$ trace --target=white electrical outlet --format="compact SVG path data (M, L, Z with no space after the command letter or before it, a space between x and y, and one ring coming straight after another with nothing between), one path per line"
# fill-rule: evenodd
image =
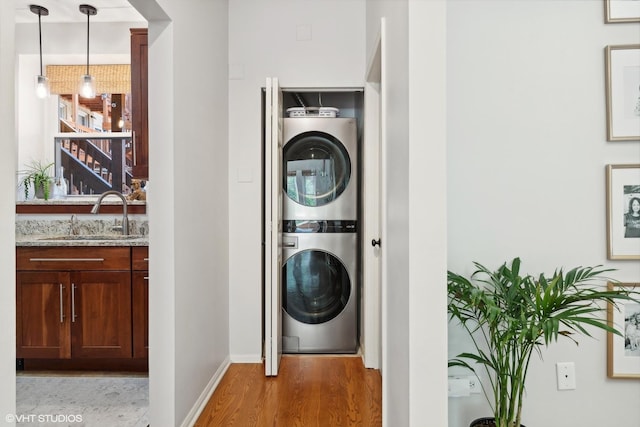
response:
M556 364L557 382L557 386L558 390L571 390L576 389L575 366L574 362L559 362Z
M477 376L472 375L468 377L469 383L469 389L471 394L477 394L482 392L482 386Z

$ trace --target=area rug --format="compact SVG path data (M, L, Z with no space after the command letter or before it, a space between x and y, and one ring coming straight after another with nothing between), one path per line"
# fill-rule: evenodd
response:
M148 378L142 377L67 375L39 375L19 374L16 378L17 409L14 415L17 426L60 427L146 427L148 423Z

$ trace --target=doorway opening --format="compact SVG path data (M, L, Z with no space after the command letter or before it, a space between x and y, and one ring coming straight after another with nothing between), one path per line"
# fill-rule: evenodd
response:
M360 225L363 221L361 189L362 173L361 151L363 142L364 88L283 88L277 97L262 90L263 119L262 172L263 312L263 355L269 360L269 348L274 338L272 326L279 324L267 315L267 311L273 315L273 298L269 271L271 224L266 218L271 215L272 202L277 198L284 199L281 207L282 259L278 266L282 283L279 292L283 301L278 307L284 334L274 334L285 353L338 353L359 351L362 335L362 249L363 243ZM271 166L266 164L272 155L270 129L277 127L283 132L279 145L285 149L277 161L283 162L279 182L275 184L281 195L271 196ZM334 287L341 280L331 279L332 273L341 271L353 282L352 292L345 292L345 286ZM340 307L326 323L309 321L323 316L324 307ZM337 124L341 120L349 122L353 127L353 145ZM281 101L275 112L265 106L271 96ZM351 193L345 182L345 172L353 175L353 183ZM353 336L337 337L353 323ZM270 127L271 113L281 118L281 122ZM300 306L306 307L304 315L288 312ZM324 278L328 284L325 288L310 282Z

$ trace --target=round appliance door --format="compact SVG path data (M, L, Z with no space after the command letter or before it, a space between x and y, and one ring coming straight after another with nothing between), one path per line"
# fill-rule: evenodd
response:
M351 291L351 285L348 273L345 267L339 259L330 253L315 249L309 249L297 253L290 257L283 267L283 307L286 312L297 321L309 324L317 324L327 322L340 314L347 304Z
M283 187L285 192L290 199L301 205L311 207L323 206L338 198L347 187L351 176L351 162L347 151L342 143L334 137L326 133L318 131L302 133L293 138L285 145L283 154L285 171Z

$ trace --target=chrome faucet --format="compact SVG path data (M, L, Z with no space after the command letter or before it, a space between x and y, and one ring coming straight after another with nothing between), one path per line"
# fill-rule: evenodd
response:
M77 235L78 233L78 225L77 218L76 214L72 214L70 220L70 225L69 234L72 235Z
M128 219L127 208L128 210L126 199L124 195L114 190L110 190L102 193L93 207L91 211L92 214L98 214L100 209L101 204L103 200L106 196L113 195L118 196L122 200L123 208L122 231L122 235L129 235Z

